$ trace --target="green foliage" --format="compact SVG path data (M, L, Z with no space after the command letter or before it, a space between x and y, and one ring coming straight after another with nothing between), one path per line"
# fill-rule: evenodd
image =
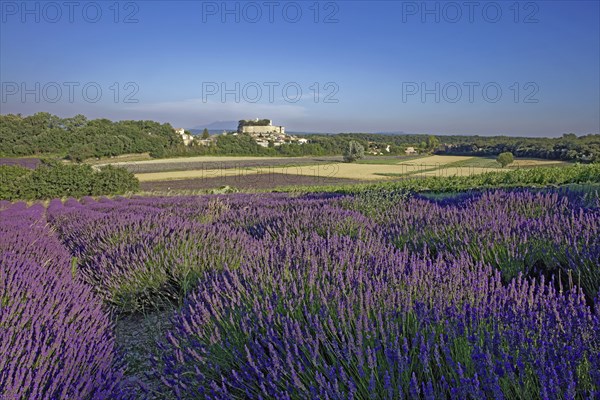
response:
M519 169L495 172L490 172L478 175L441 177L433 176L422 178L411 178L390 182L353 185L346 185L291 188L287 191L305 192L329 192L351 194L381 190L394 192L399 191L445 193L460 192L474 189L489 188L532 187L540 187L576 184L600 184L600 164L576 164L571 166Z
M163 148L156 148L149 153L150 157L155 158L161 158L168 157L170 153L167 149ZM179 154L179 152L177 152L173 155Z
M356 193L352 197L344 198L341 202L341 207L359 212L368 217L376 219L381 214L381 210L385 210L390 208L397 204L405 201L413 195L409 192L404 190L369 189Z
M202 138L204 140L209 138L209 132L207 128L205 128L202 133L201 139Z
M77 143L70 148L67 155L67 158L72 161L81 162L89 158L93 157L96 152L93 144L89 144Z
M123 168L116 167L111 165L107 165L100 168L98 172L94 173L93 185L92 186L94 195L105 194L122 194L128 192L133 192L139 190L139 182L132 173Z
M440 144L440 142L438 138L434 136L430 135L427 137L426 146L429 151L433 151L437 149L437 148Z
M17 191L19 186L19 182L22 177L26 176L32 172L31 170L20 166L0 166L0 199L12 199L13 194Z
M364 158L364 147L356 141L352 140L348 142L348 144L344 152L344 162L353 162L359 159Z
M97 170L88 165L82 165L64 164L56 162L50 162L43 165L34 170L11 166L0 166L0 200L30 200L47 199L61 197L80 197L88 195L98 195L121 194L139 189L139 183L133 174L124 169L111 166L104 167Z
M269 126L272 122L268 119L261 119L259 120L240 120L238 123L238 130L242 128L244 126Z
M82 115L62 119L48 113L41 112L33 115L24 117L12 114L0 115L0 156L20 156L49 154L65 156L74 161L80 161L92 157L107 157L131 153L152 153L159 154L166 148L175 148L183 145L181 137L175 133L170 124L162 124L152 121L121 121L115 122L105 119L88 120Z
M514 162L514 157L512 153L508 152L504 152L500 154L499 154L497 158L497 162L501 164L502 167L507 167L505 166L509 165Z
M274 155L274 150L265 148L257 144L255 140L249 136L243 135L239 135L235 136L231 135L222 135L217 138L217 146L219 154L228 155Z
M511 152L514 156L523 158L528 157L556 160L576 161L590 163L600 160L600 134L591 134L579 137L573 134L566 134L559 138L532 138L499 136L493 137L465 136L443 136L444 147L436 153L441 154L449 154L483 156L494 156L504 152Z
M311 142L319 144L326 155L342 154L346 144L350 140L356 140L362 143L368 142L379 145L381 149L390 144L390 155L403 154L403 150L407 147L413 147L435 152L437 154L449 154L494 157L503 152L510 152L517 157L573 161L589 163L600 160L600 135L592 134L578 137L572 134L565 135L560 138L536 138L497 136L491 137L448 135L436 137L428 135L415 134L390 135L358 133L343 133L335 135L328 135L316 134L310 135ZM436 138L440 143L434 142Z

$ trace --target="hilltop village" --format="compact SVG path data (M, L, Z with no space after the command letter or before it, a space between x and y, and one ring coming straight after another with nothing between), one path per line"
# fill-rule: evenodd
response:
M273 125L270 119L256 119L252 120L240 120L238 126L237 131L229 132L225 131L220 135L230 135L234 136L241 135L245 135L249 136L259 145L266 148L271 147L277 147L286 144L304 144L308 143L308 139L298 137L294 135L285 134L285 126ZM195 137L183 128L174 129L181 137L186 147L195 143L206 146L215 145L218 135L216 135L200 138Z
M272 120L256 118L252 120L240 120L236 131L229 132L224 130L221 134L211 135L194 136L183 128L176 128L175 130L181 137L185 146L196 145L211 146L216 145L217 139L219 135L225 136L229 135L233 136L244 135L248 136L254 140L258 145L265 148L276 147L286 144L294 144L303 145L310 141L305 138L300 138L294 135L286 134L284 126L278 125L273 125ZM382 155L390 153L390 145L386 145L381 143L369 142L365 153L372 155ZM406 155L413 155L418 154L414 147L406 147L404 151Z

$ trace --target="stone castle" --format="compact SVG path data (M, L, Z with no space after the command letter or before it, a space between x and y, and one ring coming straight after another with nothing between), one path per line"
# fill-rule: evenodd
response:
M243 120L239 121L238 130L238 134L278 134L285 135L285 126L276 126L272 125L272 121L267 119L260 120L257 118L254 120Z

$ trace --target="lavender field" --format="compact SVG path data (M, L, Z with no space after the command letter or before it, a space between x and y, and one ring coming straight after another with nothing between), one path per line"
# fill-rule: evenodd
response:
M568 191L515 189L474 192L437 199L391 191L366 192L354 195L245 194L186 197L53 200L47 206L0 202L0 398L7 399L420 399L592 399L600 397L600 209L598 197ZM151 343L122 343L115 333L116 321L169 314L168 328ZM144 358L140 367L130 360Z

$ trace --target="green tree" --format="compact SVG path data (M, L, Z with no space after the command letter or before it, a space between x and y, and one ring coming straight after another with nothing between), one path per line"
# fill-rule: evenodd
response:
M514 162L514 157L512 153L510 152L504 152L500 154L499 154L496 160L497 162L501 164L502 167L505 167L510 164Z
M63 119L63 125L65 129L71 132L75 132L76 131L80 128L85 126L88 122L86 117L81 114L77 114L76 116L69 118L67 118Z
M95 153L95 150L92 144L76 144L70 148L68 153L67 158L73 161L80 162L84 161L86 159L93 157Z
M209 132L207 128L204 128L203 132L202 133L202 139L204 140L209 138Z
M364 158L364 148L358 141L350 140L343 154L345 162L353 162L359 159Z
M429 135L427 138L427 142L426 142L428 150L431 151L433 151L439 146L440 142L438 138L432 135Z

